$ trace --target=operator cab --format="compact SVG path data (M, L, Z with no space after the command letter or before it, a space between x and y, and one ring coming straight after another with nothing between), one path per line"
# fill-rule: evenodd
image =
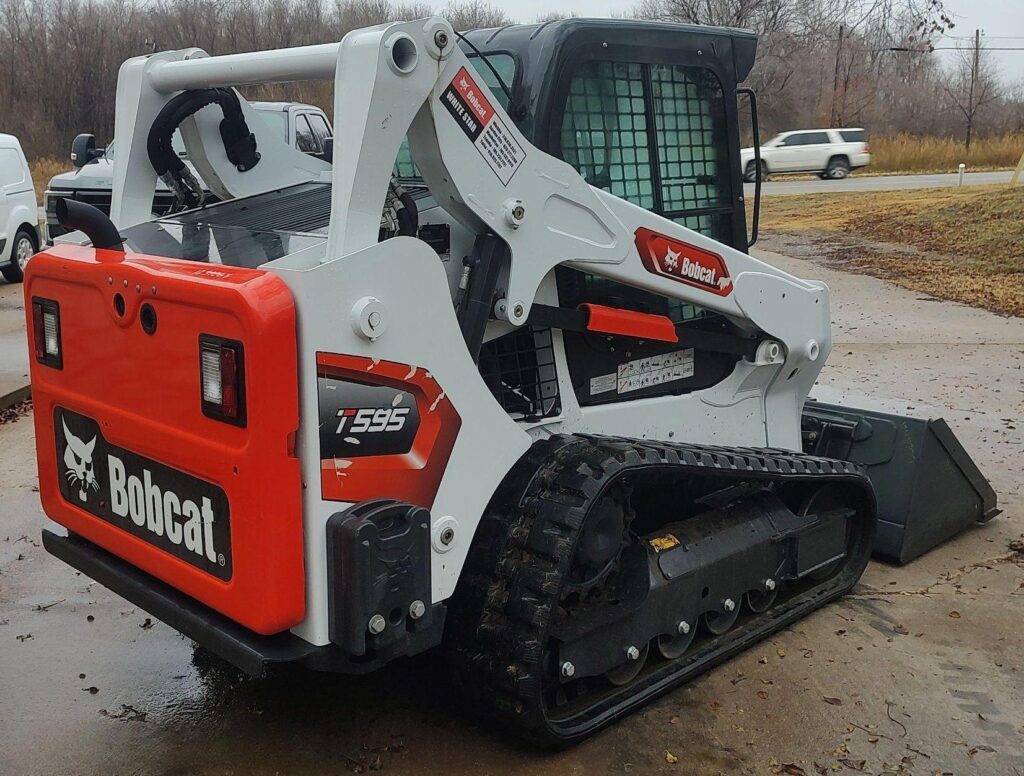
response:
M678 24L599 19L568 19L541 24L512 26L468 32L462 47L480 76L533 146L572 165L588 183L741 251L747 251L748 236L739 159L740 139L736 89L753 67L757 36L749 31ZM479 354L481 368L500 403L517 419L540 420L557 415L561 410L553 368L557 338L561 337L577 402L581 407L696 391L714 385L731 373L746 344L739 329L729 320L695 306L564 266L555 269L558 306L569 310L592 304L666 316L687 328L686 346L639 340L628 347L636 373L626 391L619 390L623 343L617 338L591 333L532 326L489 340ZM395 173L411 184L416 173L407 154L399 156ZM470 246L458 246L439 246L459 259ZM437 247L438 235L423 225L420 233ZM659 372L657 380L646 376L648 369Z

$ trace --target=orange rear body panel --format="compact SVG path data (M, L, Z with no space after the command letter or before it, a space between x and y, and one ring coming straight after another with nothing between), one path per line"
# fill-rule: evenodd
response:
M273 634L298 624L305 614L300 463L293 450L299 422L296 323L293 296L279 277L267 271L137 256L61 244L35 256L26 272L25 287L29 337L33 330L31 299L40 297L59 303L63 367L59 369L31 360L41 502L49 518L258 633ZM96 516L63 495L59 483L67 468L58 455L59 414L64 410L95 420L105 442L222 489L230 512L230 562L221 579L108 520ZM201 400L199 339L200 333L243 342L246 426L240 427L203 415ZM147 335L140 322L140 310L146 302L156 311L157 330ZM96 487L98 499L113 485L101 482ZM124 298L124 315L117 314L116 294Z

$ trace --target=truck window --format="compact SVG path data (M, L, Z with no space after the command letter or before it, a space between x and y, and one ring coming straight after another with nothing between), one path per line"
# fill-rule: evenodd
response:
M287 142L288 132L288 115L286 111L276 109L272 110L261 110L257 109L257 113L264 122L268 124L273 131L278 133L281 138Z
M324 117L318 113L309 113L304 115L308 120L314 135L322 150L325 146L325 141L333 136L331 131Z
M807 145L827 144L830 142L828 134L825 132L809 132L802 135L802 144Z
M19 155L15 149L11 148L0 148L0 186L6 187L11 186L16 186L23 183L25 179L23 164Z
M305 153L321 153L322 149L319 145L311 127L305 115L299 114L295 120L295 145L298 150Z
M866 134L864 130L840 130L839 134L845 142L866 142Z

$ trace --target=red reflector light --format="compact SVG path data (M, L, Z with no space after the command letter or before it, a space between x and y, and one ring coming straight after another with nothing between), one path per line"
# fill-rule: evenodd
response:
M221 405L224 415L234 419L238 417L239 406L238 385L237 381L238 375L236 353L233 348L222 346L220 350L221 380Z
M45 299L33 298L32 307L33 334L35 357L39 362L58 369L63 368L62 356L59 309L57 302Z
M237 425L242 426L246 425L245 408L243 357L243 348L240 342L204 334L200 336L200 383L203 415Z

